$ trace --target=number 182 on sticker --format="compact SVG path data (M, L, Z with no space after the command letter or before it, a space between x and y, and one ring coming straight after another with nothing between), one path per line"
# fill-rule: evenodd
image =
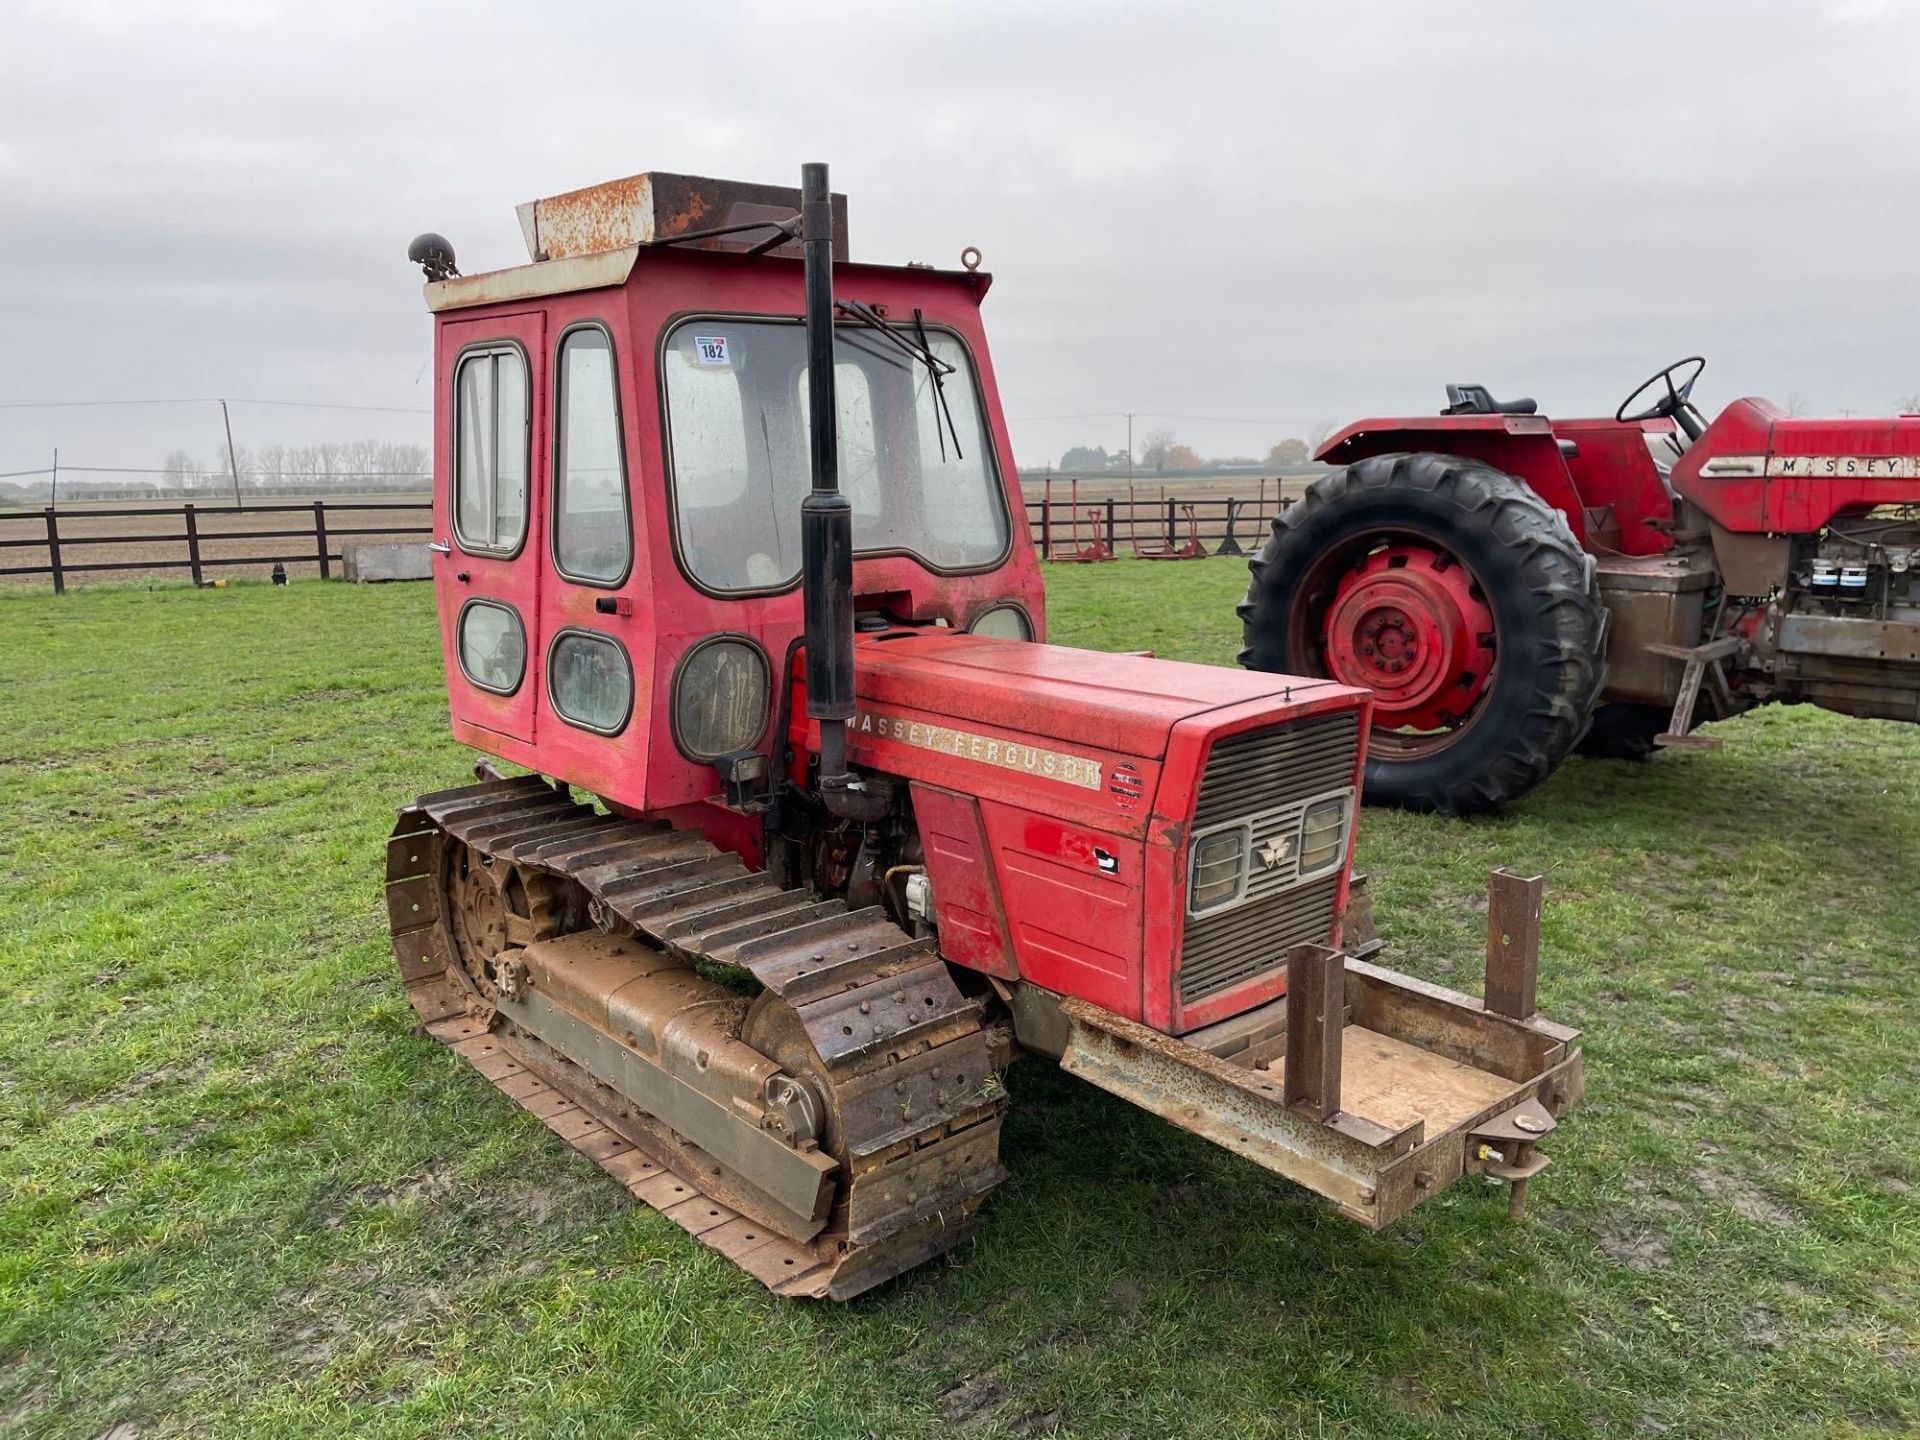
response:
M699 366L718 367L726 367L729 363L727 336L697 336L693 338L696 362Z

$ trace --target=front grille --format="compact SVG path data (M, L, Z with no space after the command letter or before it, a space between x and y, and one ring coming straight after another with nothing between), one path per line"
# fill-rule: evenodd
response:
M1192 826L1194 834L1236 820L1251 820L1252 845L1256 850L1272 838L1295 834L1307 803L1352 785L1358 740L1358 713L1350 711L1235 735L1217 742L1209 753ZM1243 900L1230 908L1186 920L1179 965L1178 988L1182 1002L1189 1005L1283 964L1290 947L1303 942L1323 943L1330 931L1341 869L1298 883L1297 852L1269 868L1255 861Z

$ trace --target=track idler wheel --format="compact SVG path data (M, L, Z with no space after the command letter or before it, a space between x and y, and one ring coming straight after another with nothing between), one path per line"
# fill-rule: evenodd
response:
M456 961L449 971L468 993L468 1010L476 1019L492 1023L503 978L499 967L508 953L559 933L557 884L550 876L526 872L510 862L494 859L459 841L444 840L443 903Z

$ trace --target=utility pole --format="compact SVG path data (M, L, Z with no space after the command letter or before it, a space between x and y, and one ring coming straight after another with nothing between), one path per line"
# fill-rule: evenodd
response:
M1133 437L1133 421L1135 417L1135 412L1125 412L1128 432L1127 455L1127 476L1130 480L1133 475L1134 458Z
M218 402L221 406L228 448L230 472L233 484L236 508L243 508L239 479L237 471L237 455L234 448L227 401L223 398Z
M57 507L58 474L59 464L58 460L59 452L56 446L53 451L53 457L50 499L50 506Z

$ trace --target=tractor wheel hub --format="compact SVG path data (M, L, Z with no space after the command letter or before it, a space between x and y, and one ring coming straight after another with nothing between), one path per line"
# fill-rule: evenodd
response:
M1334 679L1375 692L1375 724L1388 729L1435 730L1448 728L1469 712L1483 693L1492 668L1493 615L1467 570L1442 549L1410 541L1372 551L1339 581L1324 624L1328 667Z

